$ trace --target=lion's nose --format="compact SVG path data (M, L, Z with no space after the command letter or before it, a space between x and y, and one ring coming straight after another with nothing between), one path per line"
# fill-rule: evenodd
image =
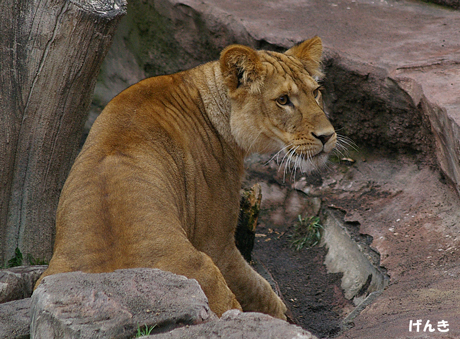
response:
M324 145L329 141L334 134L335 133L327 134L318 134L318 135L313 132L312 131L312 135L316 138L319 139L322 143Z

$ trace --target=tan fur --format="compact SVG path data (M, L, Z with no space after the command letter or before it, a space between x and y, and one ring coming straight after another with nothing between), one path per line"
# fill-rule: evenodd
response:
M146 267L158 268L197 279L208 298L211 309L219 315L232 308L263 312L285 320L286 307L265 280L246 263L234 245L234 233L238 216L243 160L248 153L277 151L284 148L299 170L308 171L311 166L321 166L335 145L335 132L324 114L317 82L311 77L320 74L321 40L314 37L283 54L256 50L243 46L230 46L223 51L219 62L212 62L185 72L147 79L132 86L114 98L97 119L70 173L62 192L57 212L56 237L53 259L43 276L70 271L107 272L123 268ZM289 95L290 105L280 105L282 95Z

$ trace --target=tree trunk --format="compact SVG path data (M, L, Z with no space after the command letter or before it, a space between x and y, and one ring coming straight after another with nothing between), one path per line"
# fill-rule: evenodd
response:
M235 234L235 242L236 246L247 262L251 262L252 258L251 256L255 241L255 235L262 197L262 190L260 184L255 184L249 189L242 192L240 203L240 209L237 228Z
M0 7L0 206L0 265L4 265L14 254L17 247L25 256L30 254L36 258L50 260L54 238L55 212L61 189L77 153L83 128L99 69L109 47L118 23L126 11L126 0L0 0Z

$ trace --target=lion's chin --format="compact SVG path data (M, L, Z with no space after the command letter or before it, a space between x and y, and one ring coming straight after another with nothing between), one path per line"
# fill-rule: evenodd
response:
M304 174L309 174L316 171L320 171L326 165L329 155L330 154L323 151L321 151L314 156L302 154L294 154L291 152L289 152L284 156L279 164L280 168L284 168L284 176L290 173L295 178L297 174L301 173Z
M329 154L322 152L312 157L307 158L303 157L298 157L294 162L297 167L297 170L301 172L301 173L308 174L312 172L317 171L324 167L326 165L328 158Z

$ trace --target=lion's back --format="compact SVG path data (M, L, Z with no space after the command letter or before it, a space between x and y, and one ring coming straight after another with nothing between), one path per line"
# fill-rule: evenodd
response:
M126 267L148 266L141 262L152 259L133 256L133 246L142 246L143 239L154 230L160 238L163 225L182 222L188 218L187 208L195 204L193 190L205 184L191 178L199 178L204 174L209 178L218 174L222 166L219 151L211 150L212 146L221 149L221 144L213 134L192 98L180 89L181 75L175 75L146 79L128 88L113 99L96 120L81 151L74 164L62 191L57 212L55 249L49 268L45 275L68 271L104 272ZM210 179L214 182L226 182L220 179Z

